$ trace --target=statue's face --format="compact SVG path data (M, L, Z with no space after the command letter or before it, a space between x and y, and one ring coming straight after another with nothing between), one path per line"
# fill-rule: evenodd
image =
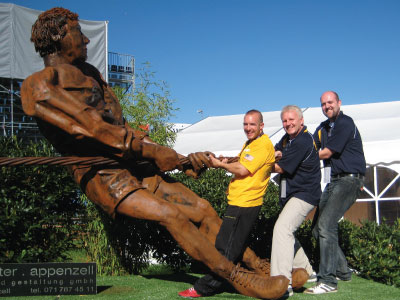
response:
M71 63L71 64L77 62L82 62L86 61L87 57L87 44L91 41L82 33L80 25L77 20L68 20L66 27L67 33L61 41L61 49L59 53L61 55Z

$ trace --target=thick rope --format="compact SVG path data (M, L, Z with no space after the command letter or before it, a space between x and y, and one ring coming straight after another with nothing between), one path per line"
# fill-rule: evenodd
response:
M64 166L73 165L85 165L89 166L102 165L117 165L121 163L111 158L101 157L72 157L66 156L64 157L0 157L0 166L16 166L23 165L27 166L34 165L60 165ZM179 160L182 165L190 165L190 160L186 157ZM232 162L237 161L237 157L228 157L228 163ZM148 161L137 161L136 164L143 164L148 163Z
M64 166L73 165L85 165L89 166L102 165L118 165L120 162L110 158L102 157L82 157L67 156L63 157L0 157L0 166L16 166L23 165L27 166L32 165L60 165ZM388 166L394 164L400 164L400 161L393 161L388 163L383 162L379 162L375 164L367 164L368 167L383 166ZM190 165L190 160L186 157L179 160L182 165ZM228 157L228 163L232 163L238 161L238 157ZM143 164L148 163L148 161L137 161L138 164Z

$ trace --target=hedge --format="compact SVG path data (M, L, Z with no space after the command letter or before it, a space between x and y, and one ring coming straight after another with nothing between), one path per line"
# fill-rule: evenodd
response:
M75 228L74 219L81 209L81 203L78 199L78 189L65 168L54 166L22 166L6 167L2 166L0 170L0 263L40 262L61 261L66 259L66 251L74 247L73 243ZM40 156L54 156L54 149L45 142L35 144L25 144L15 138L0 137L0 156L5 157Z

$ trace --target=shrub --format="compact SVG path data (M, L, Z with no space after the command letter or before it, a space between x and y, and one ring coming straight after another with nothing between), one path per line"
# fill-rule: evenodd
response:
M359 271L359 275L365 278L391 285L400 287L400 218L392 226L385 223L379 225L375 222L367 221L362 222L362 227L353 226L353 228L350 232L348 242L349 246L346 253L348 257L349 262L352 267Z
M383 222L380 226L376 222L364 220L359 226L344 219L339 224L339 243L348 261L350 267L357 270L359 276L389 285L400 286L400 218L393 225L389 225ZM315 270L318 270L319 256L319 247L311 233L311 221L305 221L301 226L296 234L309 258Z
M74 217L79 210L80 204L77 200L77 188L67 171L63 167L51 166L9 166L0 168L0 263L40 262L59 261L65 259L64 252L72 247L73 241ZM14 138L8 138L0 137L0 156L5 157L38 156L54 156L54 152L51 146L45 142L26 145Z
M280 206L278 202L279 198L279 186L271 182L268 186L261 209L258 221L257 221L249 239L249 247L254 250L257 255L262 258L270 258L271 253L272 239L274 225L279 214L280 210Z
M311 220L307 220L301 224L296 233L296 237L300 243L306 254L314 270L318 270L319 258L319 247L316 240L315 239L312 234L312 222Z
M202 198L207 199L214 208L220 217L224 212L227 205L227 200L226 191L229 183L231 179L231 176L227 175L225 171L221 169L209 169L201 174L200 178L196 179L186 176L183 172L171 174L174 179L182 183Z
M86 233L82 235L83 239L84 247L88 255L89 260L97 263L97 272L101 275L123 275L137 273L147 266L147 254L150 247L146 243L146 234L143 234L144 241L139 240L143 237L138 236L142 230L139 228L143 221L134 219L129 219L119 215L115 221L101 209L87 199L83 194L81 198L87 206L87 220ZM137 222L137 226L133 223Z

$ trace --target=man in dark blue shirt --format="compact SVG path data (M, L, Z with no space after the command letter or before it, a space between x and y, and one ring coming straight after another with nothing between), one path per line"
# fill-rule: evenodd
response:
M345 213L354 203L362 190L366 166L361 137L359 132L352 118L340 112L341 101L336 93L332 91L324 92L320 99L322 111L328 119L320 124L314 135L319 150L319 158L324 161L325 175L328 183L323 192L316 216L316 224L313 230L313 235L319 240L320 250L320 261L317 285L306 290L305 293L312 294L323 294L337 291L337 280L351 281L351 271L348 267L346 259L338 243L338 223Z
M274 227L271 257L271 276L283 275L292 280L291 273L293 268L306 268L310 276L312 273L312 268L301 246L295 253L295 238L294 234L309 213L319 202L321 191L320 183L321 179L320 163L316 146L312 134L308 132L307 128L304 124L303 114L300 108L294 105L288 105L283 108L281 114L282 125L286 133L275 147L276 152L276 156L279 160L275 165L274 171L280 174L280 203L283 208ZM297 286L291 281L293 288L298 288L301 286ZM290 286L288 292L290 297L292 292Z

